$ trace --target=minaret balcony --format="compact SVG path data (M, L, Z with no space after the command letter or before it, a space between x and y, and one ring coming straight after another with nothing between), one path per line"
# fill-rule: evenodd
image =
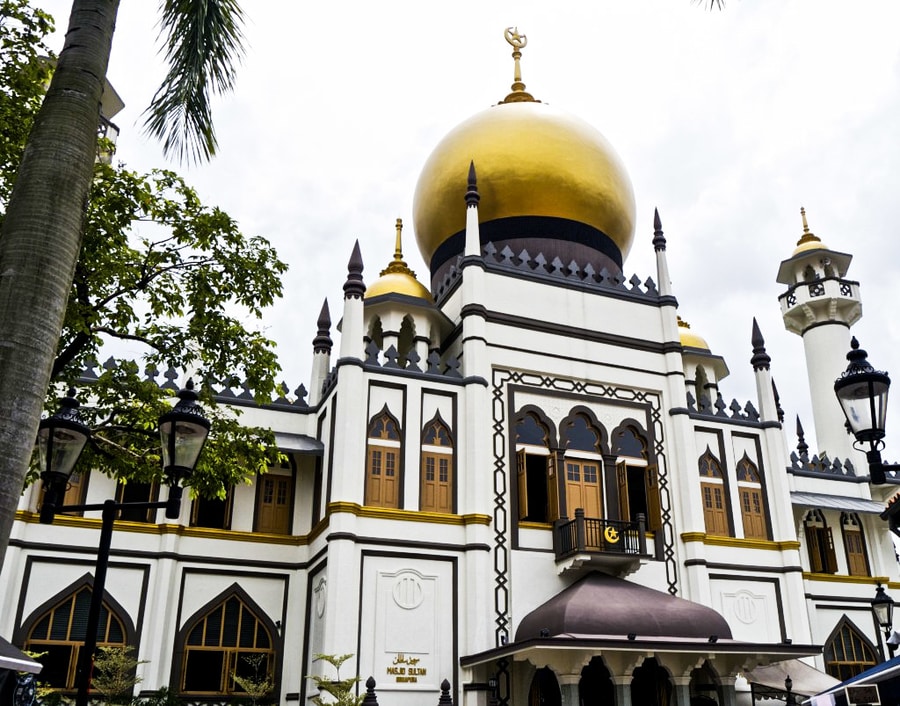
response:
M813 324L831 321L838 321L851 325L861 317L861 308L859 286L857 282L834 277L827 277L814 280L800 282L791 286L779 299L786 326L791 331L801 333Z
M575 509L575 519L561 518L554 523L553 532L554 550L559 573L579 569L596 569L615 575L623 576L631 573L651 558L647 551L646 524L643 515L638 515L638 521L624 521L585 517L583 509Z

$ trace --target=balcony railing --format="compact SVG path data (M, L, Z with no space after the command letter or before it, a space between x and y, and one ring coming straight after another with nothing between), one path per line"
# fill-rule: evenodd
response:
M558 561L579 554L607 554L643 556L647 555L646 536L646 523L643 515L638 515L637 521L620 521L585 517L583 509L575 509L575 519L562 518L554 524L554 549Z

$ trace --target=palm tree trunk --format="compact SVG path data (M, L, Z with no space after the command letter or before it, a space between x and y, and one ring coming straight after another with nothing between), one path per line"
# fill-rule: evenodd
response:
M95 160L100 100L107 68L119 0L74 0L65 43L49 88L28 141L0 233L0 565L1 569L34 443L80 247L82 223Z

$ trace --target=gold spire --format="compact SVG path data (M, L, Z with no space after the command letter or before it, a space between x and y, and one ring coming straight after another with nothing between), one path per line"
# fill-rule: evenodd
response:
M682 319L680 315L677 315L677 324L679 328L690 329L690 324L683 319Z
M504 36L506 40L513 48L512 56L514 60L514 81L511 86L512 92L505 97L500 103L531 102L539 102L529 93L525 91L525 84L522 82L520 60L522 55L521 51L527 44L527 36L519 33L517 27L509 27L504 32Z
M429 291L417 280L415 274L403 259L401 234L403 225L402 219L396 218L396 225L395 249L392 261L380 273L379 278L368 287L365 294L365 300L387 294L399 294L421 299L433 304L433 298Z
M817 242L821 242L820 238L819 238L809 230L806 215L805 208L801 207L800 211L802 220L803 230L803 234L797 243L797 246L805 245L806 243Z
M400 273L409 275L415 278L415 273L409 269L407 263L403 260L401 235L403 226L401 218L396 218L396 232L395 249L393 259L384 270L380 271L380 277L390 273Z

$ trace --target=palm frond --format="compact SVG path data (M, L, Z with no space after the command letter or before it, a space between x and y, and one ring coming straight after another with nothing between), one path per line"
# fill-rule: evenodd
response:
M163 0L159 34L165 43L165 56L170 68L146 112L145 132L162 142L164 153L181 161L195 162L208 160L216 151L217 143L212 119L210 99L213 94L227 93L233 89L237 64L243 59L243 14L237 0Z

